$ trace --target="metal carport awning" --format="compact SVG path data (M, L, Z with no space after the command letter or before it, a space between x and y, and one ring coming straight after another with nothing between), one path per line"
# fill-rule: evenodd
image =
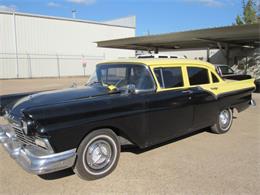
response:
M260 43L260 24L247 24L249 25L233 26L214 28L187 31L157 35L134 37L103 41L97 42L98 47L111 48L123 49L140 50L145 50L158 52L160 50L183 50L188 49L211 48L230 48L239 47L252 48L259 47Z

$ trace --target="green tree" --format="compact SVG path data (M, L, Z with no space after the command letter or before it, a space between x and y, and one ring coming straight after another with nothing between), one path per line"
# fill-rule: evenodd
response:
M257 10L256 1L254 0L247 0L247 2L245 2L245 0L242 1L243 7L243 16L237 15L236 20L236 25L250 24L257 23Z
M244 23L240 16L238 15L237 14L236 20L236 24L239 25L243 25Z

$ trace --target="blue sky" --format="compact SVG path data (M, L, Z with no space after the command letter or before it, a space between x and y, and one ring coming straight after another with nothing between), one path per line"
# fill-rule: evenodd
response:
M71 9L77 9L77 18L90 20L101 21L108 20L131 15L135 15L137 18L137 35L145 35L148 31L153 34L182 31L187 30L203 28L223 26L230 25L234 22L236 15L242 13L242 0L0 0L0 10L5 10L14 9L20 12L24 12L55 16L67 17L71 17Z

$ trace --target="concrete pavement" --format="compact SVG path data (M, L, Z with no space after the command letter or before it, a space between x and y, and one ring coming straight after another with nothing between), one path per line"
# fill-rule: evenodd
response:
M207 132L202 132L186 138L172 142L145 152L139 151L135 152L128 150L122 152L118 166L112 174L100 180L92 181L84 181L79 178L70 170L68 170L42 177L31 175L22 170L8 155L1 146L0 149L0 194L44 194L49 195L95 194L201 194L260 194L260 108L260 94L255 94L254 97L258 107L251 107L247 110L237 115L233 123L232 129L227 134L221 135L212 134ZM75 78L77 79L54 80L50 79L40 80L35 79L31 80L1 81L0 90L0 94L40 89L57 88L68 86L75 80L83 84L86 78Z

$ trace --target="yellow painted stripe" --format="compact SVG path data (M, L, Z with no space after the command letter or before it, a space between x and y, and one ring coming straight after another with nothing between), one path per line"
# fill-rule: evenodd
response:
M210 83L208 84L201 85L197 85L210 92L217 96L224 93L235 91L243 89L251 88L255 87L254 80L255 79L249 79L240 81L232 80L223 80L217 73L213 66L211 67L208 66L203 64L201 65L190 65L175 64L171 65L167 65L167 66L162 65L158 65L150 67L152 71L152 75L154 76L157 87L157 92L165 91L182 89L186 89L191 87L195 87L197 86L192 86L189 84L189 80L187 71L187 67L199 67L208 69L209 79L210 77ZM161 87L158 81L154 72L154 69L159 68L166 68L173 67L181 67L183 75L183 78L184 86L180 87L172 88L168 88L166 89ZM219 80L220 81L217 83L213 83L211 75L212 72Z

